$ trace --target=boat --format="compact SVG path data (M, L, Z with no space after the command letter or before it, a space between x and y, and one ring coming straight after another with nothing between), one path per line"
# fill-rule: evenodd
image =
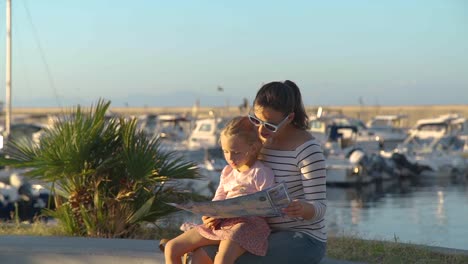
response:
M381 149L388 150L394 149L397 145L401 143L406 139L408 135L407 130L403 126L404 121L402 121L408 117L405 115L378 115L373 118L366 124L369 132L373 133L381 144Z
M158 117L157 136L162 139L174 141L182 141L187 140L188 134L191 130L192 126L192 120L184 116L176 114L166 114L160 115Z
M382 157L377 153L367 153L361 149L357 148L349 148L338 154L328 155L326 163L327 173L327 185L346 186L352 186L365 185L370 183L390 181L396 179L396 167L392 159L386 159Z
M455 177L468 174L468 162L467 158L468 148L468 123L466 119L458 115L449 114L435 118L419 120L414 127L410 129L410 135L392 152L381 152L382 156L387 157L393 153L397 153L405 157L409 163L427 168L417 173L422 177ZM408 175L412 177L417 175Z
M220 148L219 143L219 139L220 133L223 127L224 127L228 120L224 118L216 117L207 118L199 119L195 121L195 126L189 136L187 145L189 150L196 150L211 149Z
M368 131L364 123L360 119L350 118L340 113L325 115L317 114L317 117L311 118L310 123L310 132L322 145L327 161L327 184L340 186L365 185L377 181L388 180L394 178L392 174L393 170L386 160L379 157L380 145L379 138L375 136L372 132Z
M9 140L25 140L34 144L39 144L40 140L46 129L47 125L40 123L15 123L10 126ZM0 153L3 153L5 147L7 147L7 142L3 142L3 138L1 135L0 140Z
M419 140L419 138L413 137L403 145L396 150L400 153L404 154L409 161L416 164L425 166L430 169L420 172L421 176L438 177L456 177L460 175L466 175L468 172L468 161L465 156L468 152L467 141L468 138L457 135L445 135L439 138L427 138L423 140Z
M181 114L161 114L157 115L153 114L147 114L134 117L137 121L137 130L142 132L151 138L158 138L161 144L161 148L168 151L179 151L187 149L187 140L194 123L192 119Z
M410 128L408 132L409 136L408 138L414 137L416 136L422 139L435 137L436 138L446 135L468 134L468 124L467 119L457 114L447 114L434 118L430 118L422 119L418 120L414 126Z
M354 147L362 149L369 153L373 152L374 153L380 151L381 147L379 138L370 131L368 131L364 123L360 119L351 118L341 114L337 115L330 115L311 118L309 122L310 127L309 131L322 145L326 153L327 152L340 152L340 150L350 147Z
M25 179L24 174L27 170L25 169L15 169L5 168L0 171L0 221L10 221L16 218L18 220L32 222L40 215L42 209L46 208L53 209L54 207L52 196L49 190L42 185L37 183L33 183ZM43 220L47 220L45 217Z
M326 163L327 177L326 181L327 185L345 186L358 185L364 185L372 182L374 180L372 178L360 163L357 159L359 155L361 159L364 154L360 151L356 151L354 156L352 160L348 158L344 155L331 155L327 157Z

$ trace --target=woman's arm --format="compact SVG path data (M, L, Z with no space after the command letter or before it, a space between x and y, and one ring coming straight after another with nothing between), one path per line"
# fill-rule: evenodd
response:
M304 195L304 200L298 201L293 201L287 210L292 214L308 220L317 220L324 217L326 210L326 166L322 148L319 144L313 143L301 151L297 157L298 163L298 167L301 172L302 184Z
M313 204L298 200L293 200L289 205L289 206L283 209L282 212L291 218L302 218L308 220L313 219L316 215L315 211L315 207Z

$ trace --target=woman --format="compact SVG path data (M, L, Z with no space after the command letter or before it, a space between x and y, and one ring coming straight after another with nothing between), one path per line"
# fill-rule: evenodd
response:
M257 93L252 109L249 114L249 120L257 126L259 135L264 145L258 158L274 171L276 182L285 182L288 187L288 191L293 201L283 212L285 216L268 218L268 222L272 231L268 240L269 246L265 257L246 253L239 257L236 263L246 264L255 263L319 263L325 254L327 236L324 218L326 210L326 178L325 159L321 146L308 131L308 117L305 111L300 91L297 85L291 81L271 82L263 85ZM194 252L193 263L207 263L206 256L202 251ZM203 248L212 259L215 253L212 248Z

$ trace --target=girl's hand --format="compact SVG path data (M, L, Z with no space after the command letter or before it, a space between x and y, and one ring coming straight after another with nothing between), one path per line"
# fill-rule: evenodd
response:
M216 229L218 224L219 224L219 219L218 219L211 217L206 216L202 216L202 220L204 225L209 228L214 229Z

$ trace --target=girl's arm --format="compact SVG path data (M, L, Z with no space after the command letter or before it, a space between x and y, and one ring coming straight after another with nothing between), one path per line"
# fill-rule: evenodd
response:
M225 175L226 175L231 172L231 169L229 165L227 165L222 171L220 177L220 182L213 198L212 201L223 200L226 198L227 194L227 193L224 189L224 183Z
M272 170L268 167L264 166L263 168L257 170L254 176L255 189L256 187L257 191L260 191L266 189L274 185L275 183L274 174Z

